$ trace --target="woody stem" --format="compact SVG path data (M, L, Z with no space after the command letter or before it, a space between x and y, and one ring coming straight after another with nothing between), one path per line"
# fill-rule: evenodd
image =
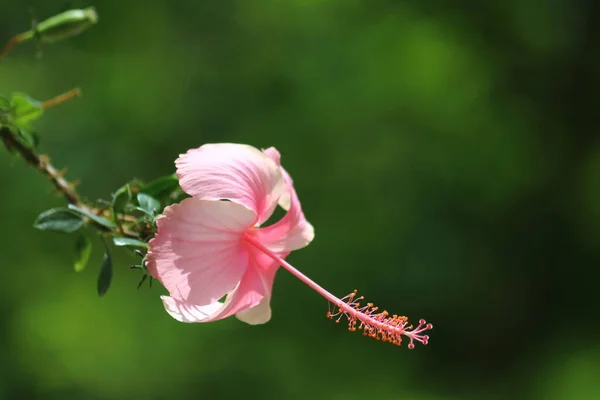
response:
M0 126L0 139L8 149L15 151L21 155L25 161L37 170L49 180L56 189L67 201L67 202L93 214L96 214L95 210L82 202L78 194L75 189L75 184L70 182L64 178L61 172L52 165L48 156L37 153L34 149L23 144L8 127ZM139 239L138 233L127 230L122 232L116 231L114 232L131 238ZM90 220L90 222L94 227L103 232L111 231L111 229Z
M14 46L32 37L31 31L29 31L16 35L9 40L4 47L0 51L0 59L4 57Z
M14 133L7 127L0 127L0 138L4 143L8 149L14 150L20 154L26 162L42 173L65 198L69 203L80 206L79 197L74 188L74 184L68 182L62 175L50 162L49 157L39 154L34 150L15 138Z
M74 98L74 97L81 96L82 93L80 88L77 87L67 92L61 94L49 100L42 102L41 107L42 109L46 110L61 104Z

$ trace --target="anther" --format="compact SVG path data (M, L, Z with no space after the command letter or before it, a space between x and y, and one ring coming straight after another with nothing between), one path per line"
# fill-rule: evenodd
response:
M364 299L363 295L358 298L356 290L342 299L346 303L337 303L338 312L334 314L329 312L325 315L332 320L335 315L335 322L339 323L342 317L346 317L348 321L348 330L354 333L357 329L363 331L363 336L367 336L383 342L388 342L400 346L402 342L402 336L407 336L410 340L407 348L412 349L415 347L414 340L427 345L430 336L421 334L428 330L432 329L432 324L428 323L423 319L419 320L419 324L416 328L412 325L408 325L407 317L394 314L391 317L387 310L377 313L376 312L380 309L373 304L369 302L364 306L360 306L359 301Z

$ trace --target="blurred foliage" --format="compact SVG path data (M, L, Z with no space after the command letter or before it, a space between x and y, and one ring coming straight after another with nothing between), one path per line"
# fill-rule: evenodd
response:
M110 292L100 300L94 288L102 253L91 253L89 267L77 274L73 270L73 238L34 230L31 225L41 211L65 205L43 178L4 151L0 153L3 278L0 282L0 398L87 399L257 398L266 399L404 399L408 400L511 399L579 400L600 398L600 333L595 292L600 272L600 140L597 130L598 93L597 44L600 4L591 0L518 1L296 0L147 1L141 4L110 0L83 2L7 0L1 3L0 39L30 29L29 5L40 20L69 8L95 6L100 22L83 35L43 48L43 57L37 60L35 44L22 44L0 62L0 95L21 91L43 100L79 85L85 95L47 113L36 125L41 146L59 167L69 166L69 178L82 180L79 191L93 200L106 197L134 177L146 181L173 173L177 155L207 142L239 142L280 149L283 164L292 175L308 219L316 228L316 239L308 248L291 254L289 261L333 292L341 296L356 288L375 304L418 321L421 316L434 323L430 344L410 351L365 339L325 320L326 302L284 271L278 273L272 302L273 318L267 325L250 327L234 319L208 324L188 325L175 322L162 310L160 285L135 290L140 276L125 267L136 260L119 247L113 251L114 277Z

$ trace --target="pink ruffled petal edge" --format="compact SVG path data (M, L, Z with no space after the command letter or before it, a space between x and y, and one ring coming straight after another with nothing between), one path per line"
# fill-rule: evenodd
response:
M284 181L286 182L285 189L283 193L279 199L278 203L284 210L288 211L290 207L291 203L291 196L290 192L289 183L293 184L291 177L282 167L281 170L284 176ZM274 147L270 147L262 150L264 154L272 160L279 166L281 166L281 156L278 150Z
M177 174L182 189L195 198L207 200L217 200L226 199L242 205L255 212L257 216L255 224L261 224L271 216L280 198L285 193L285 186L283 176L279 167L274 161L259 150L249 145L226 143L219 144L207 144L183 154L176 160Z
M272 225L263 228L257 229L256 234L259 241L269 249L276 252L293 251L307 246L314 238L314 228L306 219L302 210L300 202L292 183L292 180L288 173L282 168L289 196L290 203L288 211L283 218Z
M236 288L229 294L224 302L217 301L205 306L196 305L178 300L168 296L161 297L166 310L173 318L181 322L194 323L210 322L226 318L233 315L260 305L263 300L268 300L270 290L267 286L265 279L255 264L247 269L244 275ZM263 314L255 316L254 323L264 323L268 321L270 317L270 308L266 311L262 305Z

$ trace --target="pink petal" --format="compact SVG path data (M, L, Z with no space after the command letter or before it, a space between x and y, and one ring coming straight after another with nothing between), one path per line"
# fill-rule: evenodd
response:
M173 298L190 304L205 305L213 303L234 289L248 268L249 262L249 252L242 239L245 232L253 223L256 218L254 213L243 206L235 203L222 201L210 201L188 198L178 204L165 208L164 213L157 221L158 230L155 238L150 241L147 267L150 273L163 284Z
M302 211L300 202L293 186L291 178L287 172L282 168L286 183L287 190L289 194L289 207L288 211L282 219L272 225L258 229L255 232L260 242L269 249L276 252L291 251L306 247L314 238L314 228L306 219Z
M212 315L216 313L222 306L222 302L217 302L204 306L189 305L185 303L168 296L161 296L166 311L175 319L180 322L188 323L203 322Z
M172 317L181 322L209 322L223 319L235 314L259 305L267 296L268 287L267 289L265 279L255 264L254 264L247 269L237 287L229 294L224 302L217 301L205 306L201 306L190 303L165 296L162 299L166 310Z
M267 220L273 212L279 199L285 191L285 186L283 176L279 167L274 161L257 149L248 145L225 143L223 144L206 144L197 149L191 150L176 160L177 174L181 186L185 192L196 198L207 200L213 200L226 199L244 206L255 212L258 217L255 223L260 224Z
M280 158L281 160L281 156L278 150L274 147L270 147L262 150L263 153L272 160L279 166L281 165Z
M263 324L269 321L271 317L270 301L272 293L272 289L276 273L279 267L279 265L263 253L253 250L252 257L256 262L256 264L261 275L265 286L265 296L258 305L236 313L236 317L243 322L245 322L252 325ZM278 253L279 258L285 259L290 252Z
M286 183L284 192L277 203L285 210L289 210L291 201L290 194L289 185ZM262 150L264 154L271 159L279 166L281 166L281 156L278 150L274 147L270 147L270 148ZM291 178L287 172L282 168L282 172L284 176L284 180L289 180L289 183L294 184Z
M235 314L237 319L250 325L256 325L268 323L271 318L272 313L270 305L270 298L264 297L256 306L241 311Z
M270 300L274 277L279 266L265 255L252 250L251 258L252 264L247 270L239 284L233 292L228 295L225 302L218 301L205 306L194 305L166 296L162 297L163 303L167 312L174 318L180 322L193 323L209 322L223 319L235 314L242 321L253 325L267 323L271 317ZM280 253L280 257L284 258L290 253Z

